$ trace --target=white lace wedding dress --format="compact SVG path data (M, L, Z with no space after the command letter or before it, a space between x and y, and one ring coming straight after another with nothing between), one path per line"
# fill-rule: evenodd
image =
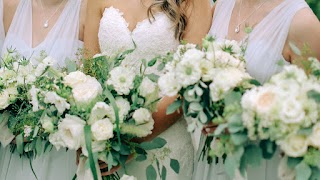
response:
M155 20L151 19L152 23L149 22L149 18L138 23L133 31L128 30L128 24L124 18L122 12L118 9L111 7L105 9L103 16L100 22L99 36L99 41L101 52L109 55L126 50L134 48L134 43L136 44L136 48L134 52L128 55L122 64L125 66L130 67L137 72L140 69L141 59L150 60L158 55L164 55L169 51L175 50L180 42L175 39L173 25L169 18L164 13L160 12L155 14ZM170 168L169 161L165 160L163 162L166 166L168 171L167 180L186 180L191 179L193 168L193 156L194 152L190 134L187 131L186 121L181 119L159 136L168 141L167 147L171 150L170 157L176 159L180 162L180 174L175 174ZM143 162L137 162L135 161L128 163L126 167L128 174L135 176L137 179L142 180L146 179L145 169L151 163L148 160ZM152 72L157 73L156 66Z

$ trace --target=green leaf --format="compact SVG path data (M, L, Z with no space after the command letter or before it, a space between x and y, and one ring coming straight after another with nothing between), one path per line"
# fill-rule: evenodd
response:
M108 153L107 158L108 170L109 172L112 168L113 162L114 161L113 158L112 153Z
M228 124L220 124L214 132L215 137L216 136L221 135L221 134L228 126Z
M157 69L158 71L162 71L165 67L165 63L163 62L162 62L158 65Z
M162 169L161 174L161 178L162 180L166 180L167 174L167 170L165 166L163 166Z
M165 139L158 137L149 142L144 142L140 144L140 147L144 149L144 150L148 150L159 149L165 146L167 142Z
M173 102L173 103L169 105L166 111L166 113L167 115L172 114L178 110L182 105L182 101L178 99L177 100Z
M148 66L150 67L154 66L159 58L159 56L154 58L148 62Z
M159 78L159 76L155 74L149 74L147 75L146 75L152 82L157 83Z
M20 154L23 154L24 150L24 137L22 133L17 136L16 137L17 152Z
M310 179L311 180L319 180L320 178L320 169L316 168L312 168L312 175Z
M131 154L131 150L129 146L122 144L121 145L120 154L123 155L130 155Z
M237 146L244 144L248 139L247 135L244 133L234 133L236 134L231 134L231 139L233 143Z
M94 178L94 180L98 180L98 178L96 166L96 161L93 155L92 148L92 144L91 131L91 127L88 125L87 124L84 128L85 140L85 142L88 153L89 162L91 171Z
M176 172L178 175L180 171L180 166L179 162L175 159L170 159L170 166L174 172Z
M67 70L68 73L73 72L75 72L77 70L77 66L76 62L69 59L68 58L65 62Z
M289 168L294 169L297 165L301 163L303 159L302 158L298 158L288 157L287 164Z
M227 173L230 178L230 179L234 179L236 169L239 167L240 163L236 161L235 157L234 159L232 155L228 155L225 161L225 165L224 165L226 173Z
M253 166L260 166L262 158L262 151L258 146L251 144L253 145L248 145L245 149L245 154L247 163Z
M297 134L302 135L308 136L312 134L313 128L312 127L308 128L300 129L297 133Z
M141 162L141 161L145 161L147 158L148 157L144 154L139 154L136 158L135 160Z
M146 170L146 172L147 180L156 180L157 176L157 174L155 168L151 165L149 165Z
M254 79L250 79L249 82L251 84L257 86L261 86L261 83L258 81Z
M38 134L39 130L39 126L36 126L33 132L33 138L35 138Z
M107 97L110 102L110 103L114 110L116 122L116 130L118 142L119 146L121 144L120 133L120 126L119 109L115 102L115 99L111 92L107 89L104 90L106 91L104 91Z
M241 113L236 113L238 114L233 114L232 116L228 117L228 129L230 133L236 133L244 130L244 127L242 123L242 117Z
M206 114L202 111L200 111L198 115L200 122L205 123L209 122L208 121L208 118Z
M277 149L277 145L273 142L268 140L263 140L261 141L260 142L260 146L262 150L262 155L264 159L271 159L275 153L276 149Z
M242 95L241 94L240 92L231 91L231 92L226 95L224 101L226 106L227 106L236 102L240 102L241 100Z
M39 138L37 138L36 143L36 150L37 154L41 155L39 154L41 154L43 149L42 140Z
M296 173L296 180L306 180L310 178L312 172L310 167L302 161L302 162L295 167Z
M318 103L320 103L320 92L314 91L316 90L312 90L308 92L308 97L313 99Z

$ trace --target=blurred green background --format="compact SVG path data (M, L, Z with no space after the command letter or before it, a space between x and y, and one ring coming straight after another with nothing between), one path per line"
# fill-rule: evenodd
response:
M317 15L318 19L320 18L320 1L318 0L306 0L316 15Z

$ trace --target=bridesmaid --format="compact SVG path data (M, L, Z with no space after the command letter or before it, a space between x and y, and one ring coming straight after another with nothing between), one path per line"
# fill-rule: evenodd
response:
M2 53L6 53L6 49L10 47L14 48L22 55L35 62L41 51L45 51L50 56L57 60L56 67L62 67L65 65L64 61L68 58L74 58L79 48L83 48L83 36L86 5L86 1L76 0L4 0L4 24L6 35ZM51 151L32 161L33 166L35 173L40 180L54 180L58 179L65 180L71 180L76 171L76 152L61 150L58 152L53 148ZM36 179L30 167L28 158L20 158L18 154L10 154L10 147L0 148L0 180L17 180L19 179L32 180Z
M300 48L303 48L304 43L308 44L316 57L320 58L320 24L317 18L304 0L218 0L214 8L213 22L209 34L215 36L219 39L230 39L242 42L246 42L247 47L245 56L247 61L247 69L250 74L262 83L266 82L272 75L280 71L282 67L278 65L279 60L285 64L288 64L298 58L289 45L291 42ZM208 165L205 161L201 162L196 161L194 176L194 180L207 180L211 179L218 180L225 180L229 179L225 172L222 163ZM260 168L249 168L247 174L247 179L252 180L258 179L273 180L278 179L277 174L277 169L279 162L279 155L276 154L272 160L263 162ZM203 130L204 134L214 131L214 127L209 126ZM199 151L201 151L206 136L202 135ZM252 29L251 33L247 34L244 29Z

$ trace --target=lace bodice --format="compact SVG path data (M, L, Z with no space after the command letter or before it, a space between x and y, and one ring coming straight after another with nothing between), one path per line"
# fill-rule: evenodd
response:
M179 41L175 39L174 34L174 28L172 23L168 17L163 12L159 12L154 15L154 19L146 19L142 21L137 23L136 27L131 32L128 27L129 26L128 22L124 19L123 14L120 10L113 7L110 7L105 9L103 16L100 22L100 27L98 36L101 52L111 55L128 50L134 48L134 44L136 44L136 48L134 52L128 55L122 64L125 66L131 67L135 70L139 70L141 62L141 57L148 61L157 56L158 55L165 55L168 51L172 51L176 49L179 43Z
M33 33L32 26L32 0L21 0L18 6L10 27L6 36L3 46L2 50L2 54L6 53L8 48L12 48L16 49L18 53L25 57L30 59L33 63L37 63L37 59L43 51L48 55L54 58L57 62L56 67L65 67L65 59L75 59L78 49L83 47L83 43L79 39L79 26L80 18L79 18L82 0L68 0L68 1L58 19L43 41L38 45L32 48L32 37Z
M105 9L103 16L100 22L99 36L99 41L101 52L104 54L110 55L134 48L134 43L136 47L135 51L127 56L122 65L132 68L135 72L139 71L142 58L147 60L150 60L158 55L165 55L167 52L176 50L177 46L179 45L179 41L174 38L174 28L172 23L168 17L163 13L159 12L154 15L155 19L150 22L149 19L145 19L137 24L133 31L128 30L129 25L124 18L122 12L113 7L110 7ZM167 179L186 180L191 179L193 168L193 147L190 134L187 131L187 125L185 120L181 119L159 136L167 140L167 147L170 149L171 153L169 154L170 158L177 159L180 163L180 173L178 174L174 173L170 168L170 164L169 159L165 159L162 163L166 165L168 172ZM150 163L148 160L141 162L131 162L126 167L127 173L134 176L138 179L146 179L145 170ZM153 67L152 73L157 73L156 66ZM162 154L158 152L151 152L150 154ZM147 159L152 159L152 156Z
M247 70L251 75L262 83L266 81L274 74L282 70L282 66L279 66L279 61L285 64L289 64L282 55L283 50L289 31L290 25L295 14L300 10L304 8L308 8L308 4L303 0L285 0L273 9L267 16L254 27L252 32L248 36L247 47L245 56L247 63ZM216 36L219 39L224 39L228 37L229 27L230 22L233 10L236 0L221 0L217 2L214 18L209 34Z

